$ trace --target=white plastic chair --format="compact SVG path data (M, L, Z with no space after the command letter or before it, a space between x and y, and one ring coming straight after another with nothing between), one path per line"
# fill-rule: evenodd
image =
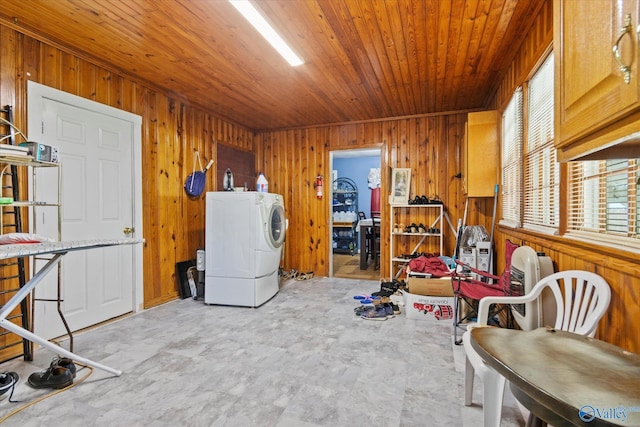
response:
M544 289L550 289L555 299L557 311L554 328L591 337L595 335L598 322L604 315L609 305L611 294L609 285L601 276L587 271L571 270L552 274L540 280L527 295L521 296L484 297L480 300L478 310L478 323L475 327L486 326L490 305L495 304L520 304L530 302L539 297ZM465 405L469 407L472 403L474 376L477 375L483 382L483 409L484 427L499 427L500 423L505 381L504 377L484 363L482 359L471 346L469 330L463 334L463 342L466 355L465 378ZM537 304L538 310L542 310L541 304Z

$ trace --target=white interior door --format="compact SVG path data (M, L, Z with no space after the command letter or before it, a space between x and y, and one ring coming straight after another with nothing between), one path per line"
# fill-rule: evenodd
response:
M40 134L35 139L31 132L35 117L29 116L30 139L57 147L61 166L61 239L66 241L99 238L124 238L124 228L136 228L134 181L134 144L136 128L135 122L103 112L86 105L76 106L64 100L42 97L37 102L40 107ZM72 331L87 327L135 310L136 306L135 277L134 271L142 266L134 266L136 246L124 245L68 253L61 261L62 310ZM47 339L67 333L58 315L56 302L37 301L57 298L57 275L55 271L35 291L36 298L34 322L35 332ZM34 200L54 201L58 188L55 168L37 168ZM35 232L57 238L58 216L54 209L41 208L32 220ZM45 261L37 261L36 269L43 265Z

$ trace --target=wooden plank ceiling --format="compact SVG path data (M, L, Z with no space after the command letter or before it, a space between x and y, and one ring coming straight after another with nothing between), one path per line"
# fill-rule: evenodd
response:
M179 100L208 110L223 118L255 130L270 130L322 124L484 108L544 0L264 0L255 2L306 64L292 68L251 28L228 2L220 0L1 0L0 5L0 22L63 47L70 45L75 53L167 91Z

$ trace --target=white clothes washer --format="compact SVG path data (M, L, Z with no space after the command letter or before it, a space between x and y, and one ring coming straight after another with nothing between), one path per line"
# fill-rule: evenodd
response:
M279 276L278 272L285 233L285 221L283 200L281 195L270 193L225 191L227 192L207 192L206 198L205 259L205 288L204 303L211 304L258 307L273 297L279 290Z

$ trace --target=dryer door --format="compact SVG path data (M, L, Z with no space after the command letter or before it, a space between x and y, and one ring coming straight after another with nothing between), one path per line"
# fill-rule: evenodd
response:
M285 216L283 207L279 205L272 205L269 216L267 230L265 230L270 244L275 248L281 247L284 241L285 235Z

